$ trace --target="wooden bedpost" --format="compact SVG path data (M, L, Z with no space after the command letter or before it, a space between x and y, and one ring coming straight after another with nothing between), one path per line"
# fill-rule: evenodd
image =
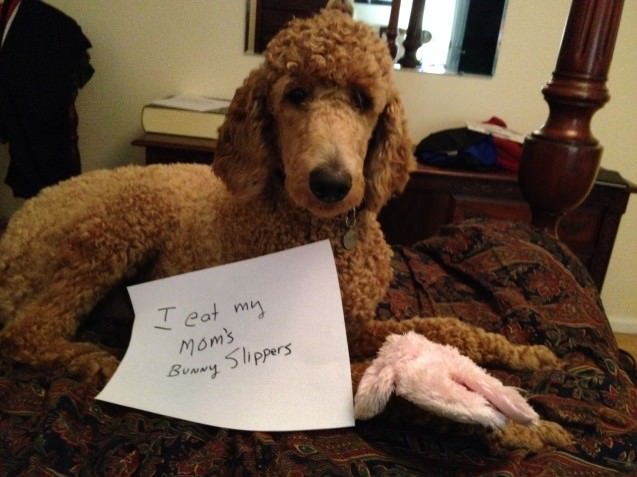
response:
M396 43L396 39L398 36L398 24L401 2L401 0L393 0L392 2L389 21L387 29L386 37L391 57L395 60L397 55L398 47Z
M406 37L403 43L404 49L404 53L402 58L397 61L401 66L409 68L417 68L421 66L421 62L417 59L416 55L417 51L423 44L422 37L422 26L425 3L425 0L414 0L412 4Z
M533 212L533 223L557 236L557 226L562 215L578 206L590 192L600 165L602 147L591 132L590 125L593 114L605 104L609 98L606 82L615 44L624 0L573 0L563 36L556 67L551 79L542 91L550 111L546 124L526 138L519 175L520 187Z

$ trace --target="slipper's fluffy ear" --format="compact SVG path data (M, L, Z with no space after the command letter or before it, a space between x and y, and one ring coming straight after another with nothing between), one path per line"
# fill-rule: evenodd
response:
M223 124L220 129L213 165L213 171L225 184L230 192L242 198L251 198L261 193L265 186L271 173L269 159L275 156L271 149L274 143L272 139L274 133L270 130L274 123L268 110L267 103L270 82L266 68L262 66L252 71L235 93Z
M366 187L365 204L366 208L374 212L378 212L393 194L402 192L409 178L409 174L415 167L415 161L413 156L411 143L406 126L404 110L398 95L394 93L380 116L369 146L365 166Z

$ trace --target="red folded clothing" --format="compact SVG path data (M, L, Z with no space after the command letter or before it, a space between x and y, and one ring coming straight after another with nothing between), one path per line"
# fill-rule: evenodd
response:
M496 164L502 169L509 172L517 173L519 169L519 165L521 157L523 144L507 139L495 136L492 137L496 148ZM484 123L497 125L506 128L507 124L500 117L493 116L488 120L484 122Z

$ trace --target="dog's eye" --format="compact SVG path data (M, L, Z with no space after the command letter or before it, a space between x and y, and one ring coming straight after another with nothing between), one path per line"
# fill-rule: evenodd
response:
M359 89L354 89L351 95L353 104L362 111L368 111L373 107L373 102L370 96L365 92Z
M297 87L288 91L285 95L286 100L295 105L299 106L306 102L309 97L309 93L305 89Z

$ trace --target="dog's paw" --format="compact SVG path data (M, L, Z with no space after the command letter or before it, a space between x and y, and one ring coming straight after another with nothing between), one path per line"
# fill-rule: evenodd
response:
M527 369L544 370L557 369L562 368L563 364L561 360L547 347L543 345L533 345L528 347L527 352L524 353L525 358L528 362L526 367Z
M495 430L493 434L500 446L509 449L526 449L533 452L539 452L546 449L565 448L572 446L574 442L572 435L556 422L541 420L535 424L530 426L523 426L514 422L510 422L505 426Z
M390 335L380 350L377 357L365 371L356 393L354 408L356 419L368 419L378 414L384 409L393 392L426 410L459 422L480 424L492 428L502 428L509 418L523 424L533 424L540 418L515 388L505 386L453 347L437 344L414 332L403 335Z

